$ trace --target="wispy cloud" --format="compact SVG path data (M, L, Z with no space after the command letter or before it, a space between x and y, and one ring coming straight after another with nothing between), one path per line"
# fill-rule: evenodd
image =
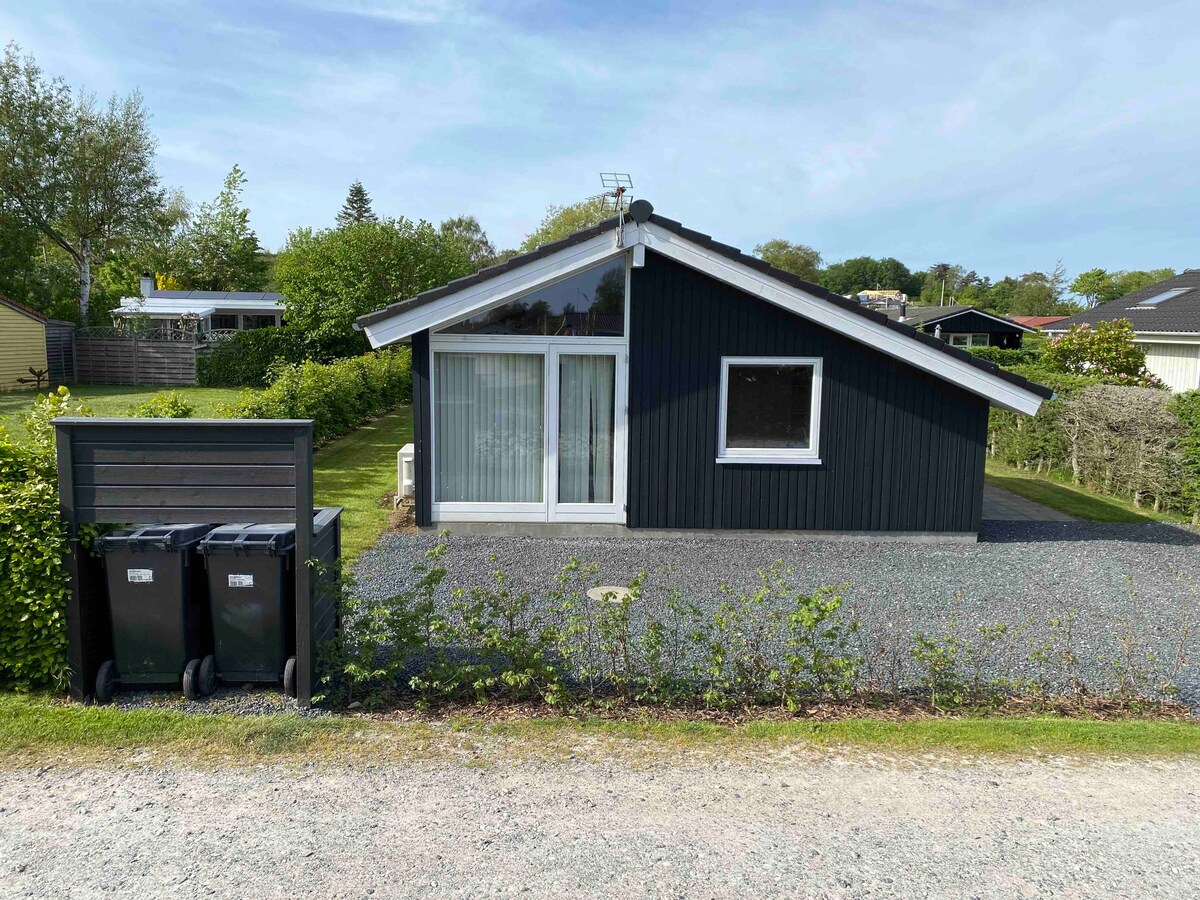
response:
M466 211L478 215L500 245L515 245L546 208L596 192L599 170L630 171L638 191L668 215L747 247L775 235L812 243L830 260L863 253L895 255L916 266L947 257L994 276L1052 264L1061 255L1072 267L1186 265L1200 234L1185 199L1200 187L1193 160L1200 122L1186 113L1200 98L1200 80L1181 36L1200 23L1192 4L1037 3L869 2L760 5L601 6L423 0L314 0L268 7L208 3L148 8L123 0L92 10L48 0L33 10L0 19L48 68L101 90L143 88L162 142L163 176L198 199L213 195L234 160L247 169L255 225L267 243L278 246L291 226L330 223L349 181L362 178L381 212L436 219Z

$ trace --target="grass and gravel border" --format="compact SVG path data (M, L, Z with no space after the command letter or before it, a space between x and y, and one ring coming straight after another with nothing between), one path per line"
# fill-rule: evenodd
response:
M0 695L0 765L13 766L171 763L189 765L344 763L362 765L427 761L475 765L618 758L636 762L675 762L695 758L744 759L746 754L851 749L907 754L943 753L977 755L1170 758L1200 754L1200 723L1159 719L1094 720L1047 716L1012 717L992 716L926 717L895 721L865 717L825 721L806 719L754 719L738 722L522 714L499 719L457 711L448 715L394 716L341 715L307 718L288 713L261 716L195 715L169 710L79 706L50 695Z

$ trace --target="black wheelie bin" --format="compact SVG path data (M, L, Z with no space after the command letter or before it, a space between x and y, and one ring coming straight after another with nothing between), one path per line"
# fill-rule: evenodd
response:
M296 696L295 643L295 578L292 569L295 545L295 524L230 524L212 530L199 545L207 570L217 677L228 683L281 683L288 697Z
M205 524L151 524L115 530L98 538L96 544L104 557L112 628L114 659L103 662L97 673L95 701L108 703L117 685L181 685L187 698L196 699L211 692L215 683L205 573L193 551L212 526Z

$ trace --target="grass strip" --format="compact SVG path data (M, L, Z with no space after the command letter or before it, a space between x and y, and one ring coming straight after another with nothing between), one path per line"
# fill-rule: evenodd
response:
M1002 464L988 461L986 471L987 482L1012 493L1083 520L1113 523L1184 522L1184 517L1172 512L1155 512L1150 509L1139 507L1124 499L1100 495L1047 474L1039 475L1011 468Z
M497 720L464 716L441 720L398 721L378 718L334 716L307 718L292 714L241 716L229 714L196 715L165 709L123 710L111 707L83 707L47 695L0 695L0 759L22 764L61 760L75 763L144 761L138 754L181 763L341 762L380 763L430 759L481 763L588 756L667 762L698 754L744 758L745 752L769 752L787 748L862 748L907 754L924 753L1146 757L1176 757L1200 754L1200 723L1160 720L1101 721L1052 717L1010 718L965 717L885 721L864 718L822 722L808 720L758 721L735 725L690 721L618 721L592 717L537 717Z

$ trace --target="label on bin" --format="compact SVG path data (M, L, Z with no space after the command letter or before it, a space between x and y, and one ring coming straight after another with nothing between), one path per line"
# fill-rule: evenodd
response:
M152 583L154 579L152 569L143 569L131 568L127 570L127 579L129 583Z
M228 588L249 588L254 586L254 578L252 574L228 574Z

